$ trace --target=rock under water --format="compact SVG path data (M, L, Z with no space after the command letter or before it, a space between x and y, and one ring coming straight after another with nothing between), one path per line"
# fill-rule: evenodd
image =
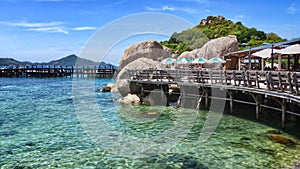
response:
M283 144L289 146L294 146L297 144L292 140L283 136L279 136L277 135L275 136L270 136L270 139L278 143Z

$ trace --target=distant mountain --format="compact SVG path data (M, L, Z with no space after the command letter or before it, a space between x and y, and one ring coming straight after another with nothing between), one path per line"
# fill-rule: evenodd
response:
M0 58L0 65L3 66L17 65L21 66L32 65L62 65L75 66L75 65L77 61L80 65L78 66L100 66L98 65L104 66L106 65L111 66L115 66L113 65L108 63L102 62L95 62L87 59L81 58L73 54L71 55L70 55L60 59L48 62L39 63L25 62L18 61L14 59L10 58Z
M30 65L33 63L29 62L21 62L16 60L12 58L0 58L0 65L4 66L15 65L25 66L26 65Z
M70 65L74 66L76 63L76 62L80 63L80 65L92 66L96 66L100 64L99 62L95 62L87 59L81 58L73 54L74 55L70 55L66 57L62 58L58 60L51 61L47 63L44 64L49 65Z

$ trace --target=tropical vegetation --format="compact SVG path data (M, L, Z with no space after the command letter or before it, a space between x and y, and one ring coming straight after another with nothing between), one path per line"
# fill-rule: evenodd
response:
M233 23L235 22L226 19L222 16L209 16L205 19L202 19L200 23L196 26L180 33L173 33L169 40L162 42L161 43L174 51L177 51L179 54L185 51L189 51L198 48L202 47L208 40L223 37L230 35L236 35L238 41L241 49L247 48L251 48L259 46L268 43L272 43L281 42L287 40L280 37L276 34L272 32L270 33L265 33L264 31L258 30L255 28L249 28L245 26L240 22Z

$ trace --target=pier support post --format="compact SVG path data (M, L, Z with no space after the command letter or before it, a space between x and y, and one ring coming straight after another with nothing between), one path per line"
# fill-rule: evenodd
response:
M230 113L233 114L233 92L231 91L228 92L230 99Z
M169 92L169 86L167 85L161 85L161 89L163 92L161 98L167 97L166 98L166 106L169 106L169 98L168 100Z
M262 98L261 100L261 95L259 95L255 97L256 107L256 120L260 119L259 118L259 114L261 111L261 102Z
M205 92L205 108L208 109L208 105L209 99L208 89L206 87L203 91Z
M196 109L197 107L198 101L200 97L199 94L199 88L196 86L190 86L180 85L181 96L181 107L185 108L189 108Z
M284 98L282 101L282 126L280 127L285 128L285 124L286 114L286 101Z
M256 109L256 120L260 119L259 118L259 113L261 112L261 108L262 96L260 94L256 95L252 93L249 93L254 100L255 101Z

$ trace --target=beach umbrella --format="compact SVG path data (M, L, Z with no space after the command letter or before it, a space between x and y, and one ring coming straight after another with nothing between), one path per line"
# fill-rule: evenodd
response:
M207 62L207 60L205 58L201 57L195 59L191 62L194 63L199 64L203 64Z
M207 62L212 63L224 63L227 62L222 59L218 57L214 57L212 58Z
M187 58L181 58L177 60L177 63L182 64L184 64L191 63L191 59Z
M161 61L162 64L169 64L176 63L176 59L174 59L169 57Z

